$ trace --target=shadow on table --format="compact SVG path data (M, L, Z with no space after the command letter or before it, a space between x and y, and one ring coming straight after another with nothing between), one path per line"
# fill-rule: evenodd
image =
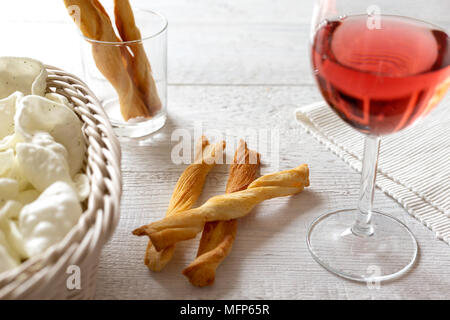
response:
M238 228L238 232L233 250L228 258L229 261L225 260L223 264L218 271L216 279L217 285L222 285L231 291L234 287L226 284L229 279L221 278L221 273L235 274L233 281L239 282L247 277L241 274L243 269L239 265L246 262L246 256L241 253L259 252L262 248L275 239L281 234L288 232L295 237L294 244L295 247L306 246L305 239L306 231L311 220L311 216L316 215L315 211L323 200L323 196L320 193L307 189L300 194L288 198L287 202L280 206L275 214L265 215L259 215L259 211L264 209L260 207L255 208L250 217L246 218L241 222L242 228ZM265 253L279 257L281 262L283 255L287 255L287 245L284 249ZM260 257L262 266L264 263L264 252ZM254 240L248 241L253 235L258 237ZM237 282L234 286L240 286ZM222 289L224 295L227 292ZM266 204L270 207L270 202ZM291 231L294 226L295 231ZM297 252L291 254L297 254Z
M182 270L187 264L181 267L180 262L189 261L193 261L198 246L199 236L194 240L178 243L173 259L161 273L156 273L150 272L151 277L166 289L177 299L184 299L178 296L180 288L188 289L194 294L213 299L219 299L230 291L236 288L241 288L240 281L240 273L243 269L240 265L246 261L245 256L242 255L243 252L255 252L266 243L270 241L278 234L284 232L287 227L294 224L304 231L299 231L298 234L306 233L306 230L309 223L306 219L318 205L322 200L321 194L309 190L305 190L300 194L289 198L289 200L280 207L280 212L264 216L258 216L258 211L263 208L255 208L249 217L242 218L233 248L230 254L218 268L216 276L216 283L211 286L203 288L199 288L193 287L185 277L180 274ZM256 232L263 233L263 237L255 237L252 241L248 241ZM225 276L232 274L232 283L229 277ZM174 286L173 282L183 281ZM172 277L171 281L167 281L167 277ZM299 240L299 244L305 242ZM281 220L279 215L283 215ZM188 299L191 297L184 297Z
M230 254L218 268L216 276L216 283L209 287L201 288L192 287L189 283L187 279L183 277L184 285L177 285L178 289L181 287L191 286L190 290L197 295L201 293L213 299L219 299L230 291L237 288L241 288L240 281L243 268L240 265L246 261L246 256L242 253L251 252L258 252L259 248L271 240L279 234L285 232L288 227L295 224L299 236L298 245L306 245L304 239L299 238L305 234L314 210L322 200L322 196L318 193L310 190L305 190L301 194L290 197L288 201L280 206L276 214L258 215L263 208L255 208L249 216L241 219L233 249ZM179 263L170 263L163 272L165 275L161 277L152 273L153 279L170 291L175 296L179 298L177 289L169 284L164 277L173 277L175 272L178 276L181 271ZM187 259L188 255L192 255L192 245L196 249L198 245L198 238L185 246L181 242L173 258L172 262L179 261L192 261L195 255ZM278 253L281 255L286 253ZM260 257L264 260L264 256ZM226 275L234 275L231 277Z

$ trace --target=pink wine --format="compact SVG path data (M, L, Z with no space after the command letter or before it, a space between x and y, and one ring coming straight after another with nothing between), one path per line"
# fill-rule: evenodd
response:
M341 118L362 132L377 135L392 133L407 127L436 106L444 96L450 86L450 38L445 32L430 24L409 18L382 15L380 29L369 29L367 22L368 16L359 15L346 17L335 21L325 21L316 32L312 50L314 73L323 96L328 103Z

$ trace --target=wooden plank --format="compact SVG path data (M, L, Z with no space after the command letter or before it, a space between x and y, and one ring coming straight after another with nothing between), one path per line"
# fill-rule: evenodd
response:
M158 11L166 15L170 22L201 23L213 24L218 23L224 24L237 23L262 23L266 24L275 23L308 23L312 12L313 1L283 0L279 1L263 0L216 0L212 1L206 0L151 0L130 0L133 6L139 8ZM1 20L12 21L44 22L48 23L69 21L63 1L47 0L34 1L26 0L15 0L2 5L0 16ZM108 9L113 6L113 0L101 0L100 2Z
M171 24L168 46L168 78L169 84L243 84L247 85L260 84L313 84L310 66L308 62L308 27L300 25L282 25L276 26L254 25L229 26L223 25L216 25L206 28L202 25L194 24ZM32 56L45 62L58 66L78 75L82 76L82 72L79 45L81 40L73 25L67 23L63 24L56 23L48 24L30 22L22 23L9 23L7 27L17 29L16 33L6 33L4 37L5 43L15 43L14 46L5 46L2 55ZM17 42L17 39L29 39L25 42ZM43 35L51 35L54 37L43 37ZM48 51L53 51L50 58Z
M158 11L166 15L171 23L200 23L209 25L220 24L230 25L237 24L309 24L313 11L314 0L305 1L291 0L281 0L277 1L267 0L178 0L131 0L132 6L140 8ZM0 13L0 20L9 22L14 21L43 22L49 23L69 21L62 1L48 0L33 1L27 0L15 0L2 5ZM390 0L380 0L375 3L380 6L382 13L413 16L419 19L432 21L448 25L448 12L450 12L450 2L441 0L428 0L425 5L423 1L415 0L401 1L394 3ZM100 0L106 8L112 7L112 0ZM409 4L405 10L404 3ZM338 6L344 1L339 1ZM374 4L367 1L368 5Z
M277 84L290 85L313 84L312 70L309 61L309 28L308 24L296 25L211 25L206 28L200 25L171 24L171 29L169 46L170 68L169 75L170 83L175 84L241 84L245 85L258 84Z

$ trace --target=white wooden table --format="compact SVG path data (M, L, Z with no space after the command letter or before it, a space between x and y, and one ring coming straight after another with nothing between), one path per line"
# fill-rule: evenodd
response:
M392 214L406 223L417 237L420 247L419 261L411 272L397 281L382 284L378 289L370 289L366 285L341 279L322 269L310 256L305 243L307 227L318 215L337 208L354 207L358 197L359 175L299 128L292 114L296 107L321 99L311 76L308 55L309 21L313 1L283 0L140 0L133 3L155 9L165 14L169 20L169 121L159 133L144 141L123 143L123 192L120 224L112 239L104 248L98 273L97 299L402 299L450 298L450 247L435 238L432 232L411 217L393 200L377 190L375 208ZM176 141L171 142L171 133L178 128L193 129L196 121L201 121L205 130L218 129L224 133L233 128L235 137L240 134L239 130L268 128L280 134L279 150L272 148L263 153L263 161L272 165L277 161L280 169L291 168L307 162L311 170L311 188L296 197L268 200L239 222L238 235L231 254L219 268L215 284L206 288L193 288L180 272L195 256L198 239L179 244L173 260L162 273L150 273L142 261L147 239L131 236L131 229L160 218L164 215L174 185L186 165L173 165L169 154ZM12 34L6 35L6 40L28 39L26 43L2 49L2 54L29 55L79 74L80 70L77 35L60 2L52 0L42 1L44 8L35 1L16 1L10 5L22 10L22 21ZM224 191L228 168L223 165L215 168L210 174L200 202ZM2 23L17 24L3 11L0 15ZM267 166L262 168L262 175L274 168Z

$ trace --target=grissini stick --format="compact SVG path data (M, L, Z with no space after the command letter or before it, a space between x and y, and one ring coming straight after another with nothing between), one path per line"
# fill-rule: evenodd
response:
M247 189L239 192L221 195L210 198L207 202L200 207L180 212L150 224L141 227L133 231L133 234L140 236L146 235L150 237L155 248L159 251L180 241L194 238L202 230L205 223L213 221L223 221L242 217L249 213L256 205L265 200L297 194L309 185L309 173L308 166L305 164L296 168L266 175L261 177L253 182Z
M130 65L128 67L129 72L142 95L143 99L151 113L154 114L161 109L161 102L159 98L155 81L152 74L151 66L142 43L137 40L142 40L140 31L136 25L134 15L129 0L114 0L114 11L116 27L123 41L138 41L134 43L127 45L133 53L133 58Z
M208 222L205 224L197 253L197 257L187 268L183 270L183 275L185 275L193 285L201 287L211 285L214 281L217 268L230 252L237 232L237 219L232 220ZM260 164L259 154L255 151L249 150L245 142L241 140L234 157L233 163L230 167L230 171L225 193L231 193L244 190L256 179Z
M195 203L201 194L207 175L217 162L215 160L222 156L225 145L224 141L211 145L205 137L202 136L196 148L195 163L188 166L179 178L172 195L166 214L167 217L178 211L190 209ZM162 270L171 259L174 253L175 245L170 246L158 252L153 246L151 240L149 240L144 261L150 270L158 272Z
M99 70L111 84L117 92L119 98L121 113L125 120L138 117L150 117L150 112L146 105L142 99L139 91L132 80L126 68L126 64L131 62L132 57L123 46L107 45L95 41L112 42L122 42L116 35L110 20L105 10L97 0L64 0L66 7L70 10L76 6L79 10L79 17L73 17L84 36L93 40L91 41L93 55L96 65Z

